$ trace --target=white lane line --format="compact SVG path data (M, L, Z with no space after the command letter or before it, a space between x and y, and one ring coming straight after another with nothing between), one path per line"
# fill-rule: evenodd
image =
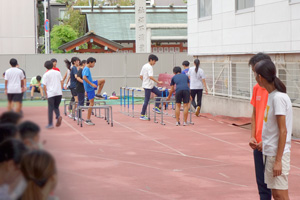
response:
M93 141L92 141L84 135L70 124L65 120L63 122L65 123L76 132L91 144L93 144Z
M146 190L140 189L136 189L139 191L149 194L153 195L160 198L161 199L163 199L170 200L170 199L160 195L156 193L151 192Z
M218 167L231 166L234 164L221 164L219 165L213 165L199 166L192 167L179 169L177 170L181 170L181 171L190 169L205 168Z
M174 151L183 156L187 156L187 155L167 145L158 141L158 140L153 139L146 135L140 132L129 127L118 122L114 120L115 123L119 124L119 125L124 127L136 133L138 133L138 134L143 136L159 144L172 150L173 151Z
M222 173L219 173L220 175L226 178L230 178L230 177Z
M227 184L241 187L249 187L246 185L244 185L231 182L227 181L225 181L217 179L210 178L201 176L196 176L196 177L209 180L213 181Z

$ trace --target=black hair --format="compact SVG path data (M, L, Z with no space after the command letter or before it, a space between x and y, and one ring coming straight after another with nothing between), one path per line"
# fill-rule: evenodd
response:
M49 60L50 61L46 61L44 64L45 68L47 68L49 70L53 68L53 62Z
M41 76L39 74L37 77L36 75L36 80L40 82L41 80Z
M149 63L151 59L152 60L158 61L158 57L156 55L152 54L150 55L149 55L148 59Z
M92 57L89 57L87 60L87 64L91 63L96 62L96 59Z
M80 63L81 66L87 63L87 61L86 60L82 60Z
M38 135L40 131L40 127L35 123L30 121L25 121L20 124L18 128L19 128L19 132L22 140L29 138L33 139L36 135Z
M189 66L190 65L189 61L183 61L182 65L187 66Z
M179 66L175 66L173 69L173 73L177 74L180 73L181 73L181 68Z
M266 59L259 62L255 65L255 68L256 74L261 76L266 79L268 83L273 83L274 81L274 85L277 90L281 92L286 93L286 87L282 81L276 76L276 69L275 65L271 60L267 59Z
M57 62L57 59L53 58L52 57L51 62Z
M1 125L3 123L11 123L17 125L17 123L21 120L22 116L20 113L18 113L11 111L7 111L9 112L4 112L0 117L0 121Z
M79 61L81 60L77 57L72 57L71 59L71 63L74 65L75 62L79 60Z
M270 56L261 52L259 53L258 53L252 57L250 58L252 59L250 59L248 64L253 67L259 62L262 60L267 60L265 59L270 60L271 60Z
M17 60L15 58L11 58L13 59L10 59L10 64L12 67L16 67L18 64Z
M200 64L200 60L199 59L195 59L194 61L195 67L195 71L197 74Z
M64 60L64 61L68 70L70 71L71 69L71 62L67 59Z
M0 144L0 163L2 163L6 161L13 160L15 164L20 164L22 157L27 151L27 149L25 145L20 141L16 139L9 139Z
M0 144L7 139L11 138L15 138L17 134L18 130L16 126L17 125L15 125L11 123L2 123L4 124L0 124Z
M5 76L5 72L4 71L3 76Z

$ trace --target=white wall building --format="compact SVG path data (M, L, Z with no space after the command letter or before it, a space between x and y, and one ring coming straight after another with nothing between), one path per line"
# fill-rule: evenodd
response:
M203 112L208 112L219 115L228 115L236 117L245 116L251 117L252 107L249 102L252 95L252 88L256 83L251 70L248 65L249 58L260 51L269 54L277 67L277 75L283 81L287 88L287 92L290 97L294 107L294 123L300 118L300 0L188 0L188 54L197 57L201 60L201 67L205 72L209 90L212 95L204 96L204 101ZM300 137L300 124L293 123L293 132L294 136Z
M300 0L188 0L188 35L189 39L188 46L188 53L194 55L208 55L241 54L250 54L259 52L276 53L300 53Z
M35 54L37 41L36 34L36 21L37 17L35 15L37 14L35 9L36 5L36 0L1 0L0 3L0 54Z

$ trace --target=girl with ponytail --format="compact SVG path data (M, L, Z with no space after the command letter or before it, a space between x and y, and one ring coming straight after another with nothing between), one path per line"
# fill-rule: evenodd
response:
M290 166L290 150L291 144L292 122L292 117L293 117L291 100L286 93L286 87L276 75L276 68L274 64L271 60L262 60L255 65L256 80L261 87L265 88L268 92L268 100L265 112L262 134L263 152L265 163L265 182L268 188L272 190L273 199L289 199L288 192L288 177Z
M21 170L27 182L27 186L22 196L21 200L46 200L49 196L49 195L54 189L57 183L56 168L54 158L50 154L45 151L39 150L34 150L24 155L21 164Z
M193 106L196 110L196 116L199 116L201 107L202 98L203 88L203 84L207 95L208 93L208 91L205 79L205 75L203 70L200 67L199 69L200 64L200 60L195 58L194 63L195 66L194 66L190 68L187 74L189 76L190 80L190 88L192 100L192 102L191 102ZM195 98L197 95L197 105L195 102Z

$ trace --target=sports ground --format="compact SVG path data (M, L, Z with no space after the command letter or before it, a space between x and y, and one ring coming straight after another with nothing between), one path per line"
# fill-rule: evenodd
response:
M124 200L141 199L146 200L161 199L165 200L178 199L186 200L199 199L207 200L220 199L224 200L241 199L259 199L255 179L253 155L248 143L250 135L250 130L226 123L221 120L202 116L193 118L194 125L176 127L174 118L170 117L165 118L165 126L148 121L144 121L121 114L119 105L113 105L114 127L109 126L104 119L92 119L96 125L79 127L72 119L64 116L61 127L48 130L44 128L47 124L47 101L25 101L23 109L25 119L34 121L42 127L41 140L46 142L44 148L53 154L57 163L59 182L54 193L62 200L96 200L100 199L111 200L120 199ZM299 185L300 177L300 142L292 140L291 167L289 178L289 189L290 199L300 199ZM0 113L5 111L6 101L0 103ZM63 115L63 106L59 109ZM140 104L136 109L140 110Z

